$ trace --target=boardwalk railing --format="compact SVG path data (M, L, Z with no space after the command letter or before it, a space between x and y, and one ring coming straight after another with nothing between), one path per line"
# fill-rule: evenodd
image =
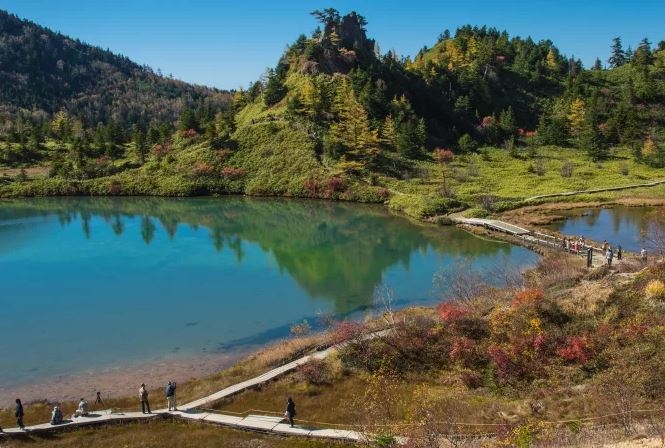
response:
M458 223L484 227L491 230L509 234L527 242L533 244L563 251L580 256L587 256L588 250L590 249L597 254L604 256L604 251L600 248L594 247L583 241L575 240L565 240L562 238L538 232L534 232L524 228L506 222L490 219L454 217L453 221Z

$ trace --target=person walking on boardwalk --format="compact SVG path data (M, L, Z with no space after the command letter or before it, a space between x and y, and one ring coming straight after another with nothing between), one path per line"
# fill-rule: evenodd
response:
M287 403L285 415L288 420L290 424L290 428L294 426L294 418L296 415L296 407L295 403L290 396L287 401Z
M647 252L645 248L643 247L640 252L640 259L645 265L647 262Z
M612 267L611 266L613 257L613 253L611 248L608 248L606 252L606 258L608 266Z
M175 396L176 387L176 383L174 382L168 382L165 392L166 394L167 403L168 407L168 411L175 410L177 410Z
M139 391L139 397L141 405L142 413L145 414L146 412L146 407L147 409L147 413L150 414L151 412L149 403L148 398L148 391L144 383L142 383L140 388Z
M15 402L16 404L15 411L15 415L17 424L20 429L24 429L23 416L24 418L24 410L20 399L16 398Z
M607 240L604 240L601 247L604 254L608 250L609 246L609 242L608 244Z
M617 249L617 260L621 260L622 258L623 252L622 247L620 244Z

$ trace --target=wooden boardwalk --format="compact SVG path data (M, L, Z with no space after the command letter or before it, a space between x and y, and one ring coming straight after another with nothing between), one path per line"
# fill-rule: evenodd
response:
M527 243L565 252L577 256L586 257L588 248L592 250L592 266L595 267L606 264L605 255L601 248L585 245L576 250L571 248L564 248L562 239L554 236L533 231L508 223L499 220L475 218L465 218L457 214L448 216L455 223L484 227L490 230L505 233L517 237Z
M497 220L476 218L456 218L456 222L458 222L478 226L482 226L489 229L515 235L523 235L530 234L531 231L512 224Z
M22 436L27 433L42 434L108 424L164 418L172 418L218 425L245 430L253 430L282 435L312 437L357 442L364 439L362 433L348 429L338 429L320 428L298 425L292 428L280 417L261 415L250 415L246 416L228 415L221 412L203 411L202 408L224 398L259 385L290 372L312 360L325 358L343 343L303 357L268 371L258 376L226 388L207 396L178 406L178 411L169 411L165 408L159 409L150 414L144 414L140 412L115 412L111 409L91 412L88 416L69 419L58 425L48 423L26 426L25 430L18 428L7 428L0 434L0 438ZM368 334L367 338L379 337L388 333L390 329Z

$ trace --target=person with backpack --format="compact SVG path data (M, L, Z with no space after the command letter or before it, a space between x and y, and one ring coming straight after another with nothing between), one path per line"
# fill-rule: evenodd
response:
M285 417L287 418L292 428L294 425L294 418L296 414L296 406L294 402L290 396L287 401L287 405L285 413Z
M173 411L177 410L175 396L176 387L176 383L175 382L171 382L169 381L166 388L165 392L167 401L168 409L168 411L175 410Z
M146 407L147 409L147 413L150 414L151 412L149 403L148 398L148 391L144 383L142 383L139 390L139 397L141 405L142 413L145 414L146 412Z

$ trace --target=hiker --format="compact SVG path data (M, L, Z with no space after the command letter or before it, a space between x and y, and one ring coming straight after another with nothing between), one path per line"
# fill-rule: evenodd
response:
M611 248L608 248L606 252L606 258L608 266L612 267L611 266L613 257L613 253Z
M144 383L142 383L140 388L139 391L139 397L141 404L142 413L145 414L146 412L146 407L147 409L147 413L150 414L151 413L148 398L148 391Z
M78 404L78 406L72 417L73 418L84 416L88 416L89 412L89 405L87 401L83 398L81 398Z
M567 239L565 236L562 241L562 248L565 249L567 248Z
M622 247L620 244L617 249L617 260L621 260L623 254Z
M604 240L601 247L603 252L606 252L608 250L609 246L608 242L605 240Z
M587 267L590 268L592 267L593 263L593 248L591 247L590 246L587 250Z
M173 411L177 410L176 403L175 395L176 387L176 383L174 382L168 382L165 392L168 406L168 411L175 410Z
M643 247L640 252L640 257L641 261L645 264L647 263L647 252L645 248Z
M296 406L294 402L290 396L287 401L287 405L285 413L285 418L287 418L290 424L290 428L294 426L294 418L296 414Z
M15 411L15 415L17 424L20 429L24 429L23 419L24 415L24 410L20 399L16 398L15 402L16 404Z
M62 424L63 420L63 416L61 411L59 407L56 405L53 409L51 416L51 420L49 424L54 425Z

